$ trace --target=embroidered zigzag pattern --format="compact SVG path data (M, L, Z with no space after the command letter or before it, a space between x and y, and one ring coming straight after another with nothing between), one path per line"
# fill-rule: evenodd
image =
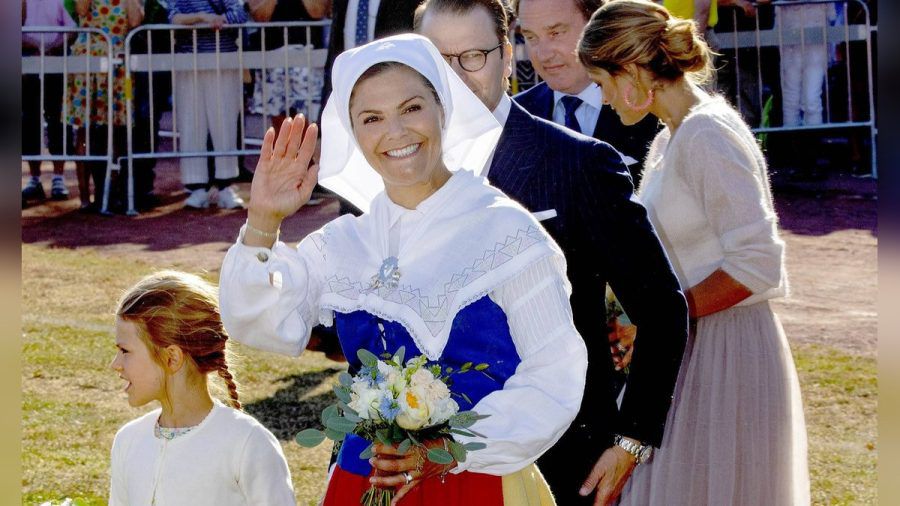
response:
M536 227L530 225L525 229L519 229L514 236L508 236L504 242L499 242L459 273L453 274L443 287L443 293L432 296L423 295L420 290L406 285L400 285L394 289L383 287L375 288L363 285L360 281L352 281L346 277L340 278L334 274L326 280L327 290L351 300L358 300L361 295L374 294L384 300L407 306L422 318L432 335L437 335L446 323L447 317L459 291L481 277L504 264L536 243L544 241L544 237Z

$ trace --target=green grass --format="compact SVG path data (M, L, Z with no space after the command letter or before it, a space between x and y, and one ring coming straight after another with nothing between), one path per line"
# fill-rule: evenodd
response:
M130 408L122 391L122 382L108 366L115 353L112 310L120 293L143 276L161 267L102 256L89 250L46 249L24 245L23 250L23 283L22 304L23 334L23 366L22 491L24 504L59 503L68 496L85 505L106 504L109 452L115 432L124 423L156 407ZM270 428L280 439L290 466L299 505L315 504L323 489L330 447L324 444L314 449L303 449L291 439L303 427L314 424L342 367L318 353L309 353L298 359L259 352L236 344L236 372L246 410Z
M22 254L23 287L22 302L23 336L23 390L22 491L24 504L59 503L66 497L79 498L84 505L105 504L108 485L108 455L115 432L124 423L155 407L129 408L121 389L122 381L107 367L114 354L112 309L119 294L138 279L160 267L97 254L91 250L46 249L25 244ZM876 360L824 346L808 344L793 347L803 392L808 426L813 503L835 505L876 504L877 418ZM316 423L317 415L329 399L330 386L342 368L319 353L308 353L298 359L259 352L238 345L234 348L241 357L236 369L247 411L264 423L281 441L290 466L299 505L315 504L323 490L330 446L304 450L291 440L294 433Z
M877 504L877 367L875 358L862 357L819 345L794 346L794 355L801 383L809 440L809 458L813 504L830 505L848 505Z

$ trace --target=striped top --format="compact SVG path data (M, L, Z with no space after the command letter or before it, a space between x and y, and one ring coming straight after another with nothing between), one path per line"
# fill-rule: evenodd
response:
M227 24L236 24L248 22L248 15L241 0L169 0L169 22L173 23L174 17L180 14L209 13L220 14L225 16ZM209 29L199 29L197 33L197 53L211 53L216 51L216 31ZM237 30L221 30L219 34L219 52L237 52L236 38L238 34ZM177 30L176 35L176 52L193 52L193 36L191 30Z

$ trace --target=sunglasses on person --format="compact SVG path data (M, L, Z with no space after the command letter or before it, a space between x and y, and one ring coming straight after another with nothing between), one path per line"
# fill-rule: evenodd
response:
M487 50L477 49L468 50L458 54L450 54L440 53L451 67L453 59L456 58L461 68L468 72L476 72L482 69L486 63L487 55L502 46L504 42L500 42L497 46Z

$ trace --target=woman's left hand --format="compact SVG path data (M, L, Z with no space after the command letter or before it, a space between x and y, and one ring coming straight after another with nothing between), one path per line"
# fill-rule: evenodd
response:
M443 438L425 441L426 449L412 444L405 453L399 453L396 446L388 446L376 443L373 449L375 456L369 460L377 472L370 479L371 484L380 488L398 488L390 505L395 506L403 496L422 481L430 477L443 475L456 467L456 461L448 465L437 464L427 459L426 454L428 448L445 448L445 441Z

